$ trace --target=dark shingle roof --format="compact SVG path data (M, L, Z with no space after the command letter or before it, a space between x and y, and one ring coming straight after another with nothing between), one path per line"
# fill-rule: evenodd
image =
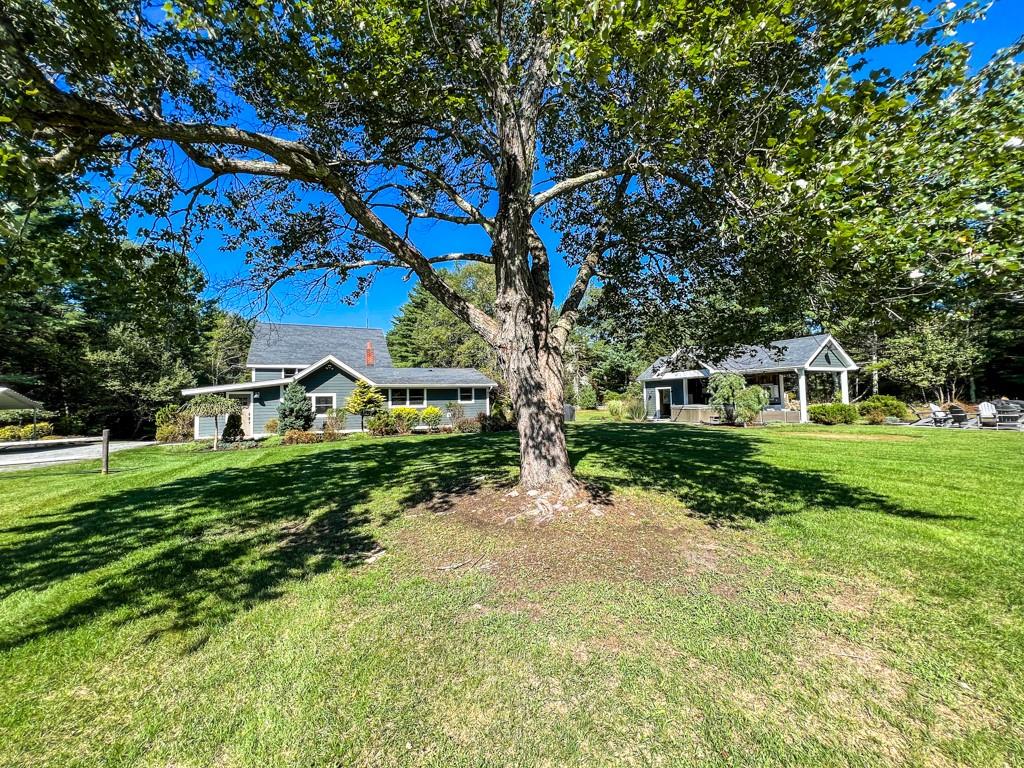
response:
M378 386L420 386L429 387L460 386L487 387L495 385L495 382L477 370L468 368L388 368L384 369L360 369Z
M393 364L387 345L384 331L380 329L297 324L256 323L246 365L279 364L283 366L308 366L330 355L359 370L365 368L365 350L367 341L372 342L375 354L375 365L373 370L391 368Z
M799 367L806 365L814 354L827 338L829 334L818 334L809 336L774 341L765 346L753 345L742 348L735 354L718 363L712 363L711 367L715 370L743 373L754 373L760 371ZM666 374L661 370L669 359L669 356L659 358L640 375L639 380L644 381L660 378ZM694 364L698 368L704 368L705 364Z

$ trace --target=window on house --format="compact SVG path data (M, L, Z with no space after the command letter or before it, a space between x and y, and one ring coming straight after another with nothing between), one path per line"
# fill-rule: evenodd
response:
M293 376L297 372L297 368L286 368L282 370L282 378L287 378Z
M459 388L459 403L474 403L474 392L473 388Z
M328 410L334 407L334 395L310 395L315 416L325 416Z
M425 389L419 388L395 388L390 390L391 394L390 403L392 407L404 407L408 406L415 407L425 405Z

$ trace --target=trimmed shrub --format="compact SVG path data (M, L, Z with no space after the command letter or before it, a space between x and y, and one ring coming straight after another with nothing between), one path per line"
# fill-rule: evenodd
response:
M886 419L886 415L885 411L881 406L872 406L859 409L861 415L869 424L878 425L885 423Z
M322 435L318 433L305 430L297 430L293 429L286 432L283 436L282 443L286 445L303 444L310 444L322 442Z
M369 433L375 437L379 437L396 434L397 429L393 415L390 410L382 410L372 415L366 422L366 428Z
M396 432L400 434L409 434L420 421L420 414L417 409L409 407L397 407L391 409L391 414Z
M279 431L285 434L291 431L308 431L314 421L314 415L311 402L307 395L305 388L300 384L294 382L285 389L283 398L277 409L279 420Z
M174 404L169 404L158 409L155 415L155 424L158 428L176 423L181 413L181 406Z
M155 438L158 442L167 443L179 442L178 435L178 430L176 424L164 424L166 425L157 426L155 433Z
M597 395L592 386L584 386L578 391L577 398L577 405L582 409L586 409L591 410L597 408Z
M880 408L883 412L885 416L905 419L909 414L909 409L907 405L895 397L887 395L873 395L858 404L859 411L862 416L867 416L866 411L875 408Z
M429 406L424 408L421 414L421 423L431 431L436 431L441 425L443 418L443 411L439 408L435 406Z
M280 446L283 442L283 438L281 435L273 434L266 438L260 444L265 447L271 447Z
M859 416L857 407L851 404L831 403L811 405L808 409L808 413L812 422L825 425L848 424L854 424Z
M232 413L227 416L224 428L221 436L223 440L228 442L241 440L244 436L240 413Z
M460 433L478 433L482 431L482 426L479 420L470 418L461 418L456 420L454 426L456 431Z
M268 434L275 435L280 434L279 429L279 420L276 418L271 418L265 423L264 428L264 432Z
M16 441L21 440L21 428L16 425L11 425L9 426L0 427L0 442Z

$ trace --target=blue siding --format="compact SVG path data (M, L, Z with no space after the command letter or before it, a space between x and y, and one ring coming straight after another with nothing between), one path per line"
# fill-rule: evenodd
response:
M656 418L657 398L655 390L661 388L671 388L671 402L673 406L682 406L684 403L684 388L686 384L686 380L678 380L651 382L652 381L644 382L644 401L648 418Z
M299 381L308 394L334 395L336 407L343 408L355 385L355 380L332 364L328 364ZM279 418L278 408L284 393L284 386L253 388L252 415L252 428L254 436L266 434L266 421ZM423 407L436 406L445 412L444 423L451 423L447 413L447 403L458 401L459 388L427 388ZM466 417L474 418L479 414L487 412L489 394L487 388L474 388L474 402L461 404ZM212 438L214 431L212 417L199 420L196 438ZM345 415L344 430L358 430L360 426L360 416ZM313 425L312 430L320 430L323 426L323 418L318 416ZM224 418L220 418L218 427L223 430Z

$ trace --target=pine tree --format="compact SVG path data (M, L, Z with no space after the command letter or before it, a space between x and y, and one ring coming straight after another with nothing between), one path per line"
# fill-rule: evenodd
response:
M360 429L364 430L364 420L366 416L371 415L381 410L385 407L384 395L370 384L365 381L359 380L345 404L346 413L360 416Z
M305 388L301 384L292 383L285 390L282 401L278 407L279 423L279 432L283 434L290 430L299 430L306 431L311 427L314 421L314 414L310 400L307 396Z

